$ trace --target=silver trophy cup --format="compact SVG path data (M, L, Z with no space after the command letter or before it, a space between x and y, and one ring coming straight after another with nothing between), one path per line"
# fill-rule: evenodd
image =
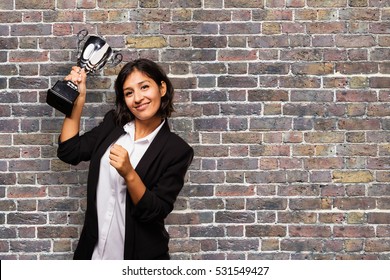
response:
M117 65L122 61L123 56L118 52L113 50L104 39L96 36L90 36L86 39L88 32L85 30L81 30L78 34L78 43L77 47L78 53L78 59L77 64L80 68L84 69L87 74L95 72L103 68L107 62L111 63L113 67ZM68 116L70 116L73 109L74 102L78 96L77 85L70 81L60 80L47 92L47 96L46 103ZM85 42L82 51L80 47L83 42Z

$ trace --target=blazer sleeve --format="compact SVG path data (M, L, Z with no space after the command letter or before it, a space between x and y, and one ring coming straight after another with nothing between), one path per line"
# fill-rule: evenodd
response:
M177 146L174 153L175 157L165 169L158 181L157 185L150 189L147 188L145 193L139 202L132 210L132 214L138 221L146 223L165 219L172 210L173 210L176 199L184 184L185 175L192 161L194 154L193 149L186 143L182 140L184 144L181 149Z
M113 111L109 111L105 116L102 122L97 126L91 130L83 134L84 135L77 134L73 137L63 142L58 139L58 145L57 154L58 158L65 162L73 165L77 165L82 161L88 161L90 160L96 145L96 141L98 141L99 137L103 131L107 129L108 123L113 122Z

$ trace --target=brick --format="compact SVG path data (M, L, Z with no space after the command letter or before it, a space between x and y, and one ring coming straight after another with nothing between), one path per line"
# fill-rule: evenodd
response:
M101 35L111 35L109 36L116 35L126 35L130 33L135 33L137 29L137 28L136 24L131 22L132 23L106 23L98 26L98 34Z
M389 172L383 171L377 171L377 181L380 182L390 182L390 176Z
M218 223L253 223L255 220L255 215L254 213L246 212L240 212L226 211L222 211L220 212L216 212L215 215L215 222Z
M388 237L390 232L390 227L386 225L382 226L379 225L377 228L377 236L380 237Z
M299 252L306 251L313 252L317 252L321 251L323 246L321 240L317 239L308 239L310 240L304 239L292 239L286 238L281 241L280 246L282 251L288 251Z
M280 187L278 193L278 195L283 196L318 196L319 194L319 188L315 186L304 186L296 185L298 186L293 185L289 185L289 186Z
M371 77L369 80L370 87L375 88L386 88L390 87L390 78L384 77Z
M345 222L346 218L346 214L342 213L320 213L318 218L319 222L327 224L341 224Z
M49 252L51 248L51 241L45 240L25 240L23 241L11 241L10 244L10 250L14 252L26 253L43 252Z
M349 0L349 3L348 3L350 7L367 7L368 5L368 0Z
M46 195L46 188L44 187L22 187L18 186L20 187L12 187L8 188L8 190L7 197L12 198L26 198L41 197L45 197Z
M319 88L320 86L320 81L318 78L312 77L303 77L305 78L299 77L287 77L283 79L280 82L281 87L288 88Z
M377 205L378 209L390 209L390 199L386 197L382 198L379 198L377 202Z
M261 243L261 251L275 251L279 250L279 240L270 238L271 239L263 239Z
M343 20L349 20L368 21L378 21L380 17L379 10L377 9L345 9L341 11L340 12L340 19Z
M330 209L331 205L331 201L332 200L323 198L324 199L310 198L299 198L295 199L290 199L290 209L295 210L305 210L324 209Z
M385 22L381 22L383 23L373 23L370 25L370 29L369 29L371 33L376 34L388 34L388 31L390 27L389 23Z
M247 226L245 227L246 231L246 237L282 237L286 236L287 230L285 226L273 225L250 225L252 226Z
M378 65L377 63L365 62L344 62L340 63L336 63L336 70L337 71L343 74L368 74L377 73L378 71Z
M216 56L216 51L212 50L199 50L193 51L185 50L173 49L169 49L165 51L164 51L162 55L164 60L169 61L208 61L212 60L211 61L215 60Z
M228 144L257 144L261 143L262 139L262 135L257 133L239 132L237 133L224 133L222 136L222 142Z
M11 35L14 36L43 36L50 35L51 31L51 25L47 24L24 24L20 25L15 25L11 26Z
M321 132L309 132L304 134L304 139L309 143L336 143L343 142L344 136L342 133L334 132L335 133Z
M344 102L375 102L377 101L377 97L375 92L371 91L359 90L346 90L342 91L337 91L336 93L336 97L337 101Z
M260 29L261 27L259 23L221 23L220 26L220 34L258 34L260 33Z
M305 168L310 169L308 170L319 169L337 169L342 167L343 165L343 160L340 158L327 158L321 159L323 158L318 158L316 159L309 159L305 161Z
M220 250L229 251L246 251L244 252L251 251L258 251L259 245L259 240L257 239L254 240L250 239L228 239L224 240L218 240L218 247Z
M256 119L251 119L250 124L250 128L253 130L276 131L281 130L281 131L290 129L292 126L292 120L289 118L274 118L268 117L270 118Z
M334 229L334 237L338 237L359 238L367 238L374 237L375 235L375 231L373 227L365 226L335 226Z
M257 51L255 50L221 50L219 53L218 60L221 61L243 61L256 60L257 58Z
M224 209L225 205L225 204L222 199L194 199L189 201L189 206L191 209L198 210L208 209L213 210L219 210Z
M285 224L295 223L312 224L316 223L317 219L317 214L313 212L297 211L293 211L291 212L279 212L277 221L280 225L280 223Z
M328 226L313 226L305 225L301 226L301 225L297 226L291 225L288 228L289 236L292 237L329 237L332 235L331 228Z
M287 206L287 200L283 198L248 198L247 200L247 204L246 206L248 210L285 210Z
M334 202L334 206L339 209L343 210L360 209L374 209L376 203L374 198L336 198Z
M78 210L79 206L79 204L77 200L73 199L53 199L51 200L42 200L38 202L38 210L41 211L74 211Z
M288 64L276 63L260 63L262 64L254 63L250 63L249 66L249 74L288 74L289 70L289 66Z
M12 62L38 62L36 61L43 62L48 61L48 52L46 51L42 52L38 52L26 51L25 52L13 51L14 52L10 52L10 54L9 61Z
M322 23L318 22L316 23L310 23L306 24L307 32L309 34L336 34L343 33L346 31L346 27L345 23L341 22L326 22Z
M361 224L365 223L366 219L366 215L364 213L358 212L352 212L348 214L348 216L347 220L348 224Z
M109 8L107 9L114 8L119 9L132 8L136 8L137 6L138 1L134 0L119 0L114 3L116 4L114 4L108 0L97 0L97 3L100 8Z
M66 227L54 226L51 226L47 227L39 227L38 230L38 238L77 238L78 236L78 231L77 227Z
M11 213L7 215L7 222L8 224L17 225L35 225L46 224L47 222L47 215L45 214L38 214L18 213Z
M55 0L39 1L17 0L19 1L15 1L15 5L16 9L23 9L21 10L28 9L54 9L55 7Z
M16 49L18 46L18 42L17 38L0 38L0 44L2 49Z
M214 22L217 21L221 21L225 22L226 21L230 21L232 17L230 11L226 10L194 10L193 13L193 19L196 21L200 21L205 22L210 21Z
M278 48L289 47L289 41L287 36L281 35L276 35L274 36L258 36L250 37L248 40L248 46L252 48ZM273 56L273 55L268 49L267 56Z
M220 76L222 77L218 77L217 82L218 87L223 87L223 88L227 87L231 88L253 88L257 87L258 83L258 79L257 77L245 76L247 77L239 76Z
M234 186L224 186L216 187L215 190L215 195L218 196L253 196L254 194L254 186L247 187L245 186L236 186L232 185Z
M162 23L161 26L161 34L170 35L178 35L199 34L197 35L217 34L218 32L218 27L216 24L212 23L208 23L186 22L182 22L180 23Z
M192 39L192 44L194 48L222 48L227 46L227 37L225 36L193 36Z
M331 172L329 171L314 171L310 173L310 178L314 183L327 182L331 182L332 180Z
M46 11L48 12L43 12L43 21L46 22L82 22L83 20L84 13L81 11Z
M368 218L368 223L373 224L389 224L390 218L390 217L389 213L369 213L367 214Z
M296 104L286 104L283 108L284 114L287 115L305 116L310 115L310 116L314 115L318 116L322 116L325 114L325 110L324 106L315 104L298 104L294 103Z
M292 66L292 71L294 74L301 75L325 75L332 74L334 71L334 65L331 63L306 63L304 64L296 64Z
M167 46L166 38L157 36L143 37L132 37L128 36L126 40L127 47L132 48L140 49L151 48L162 48Z
M322 7L331 8L338 7L343 8L341 7L346 7L347 3L347 1L345 0L307 0L307 5L310 7L316 7L314 8Z
M144 22L148 21L169 22L170 20L171 13L169 10L165 10L161 9L162 10L156 9L139 9L135 10L131 10L129 15L132 20L137 21L144 21Z
M226 0L224 1L226 9L227 8L256 8L260 9L264 7L264 1L262 0L256 0L248 2L249 1L241 0Z
M390 251L390 241L386 239L380 239L376 240L368 239L365 243L365 250L368 252L386 252Z
M260 104L241 104L235 103L237 104L223 104L221 107L220 112L219 109L217 115L219 112L223 115L232 115L236 117L241 116L259 115L261 112L262 108Z

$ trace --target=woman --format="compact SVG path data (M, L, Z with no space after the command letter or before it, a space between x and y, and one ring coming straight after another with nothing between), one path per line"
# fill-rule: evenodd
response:
M65 162L75 165L82 161L90 161L87 188L87 206L84 225L79 242L74 255L74 259L169 259L168 248L169 237L164 225L164 220L173 209L174 202L183 186L185 174L193 158L193 149L178 136L170 131L167 119L173 110L173 88L169 79L157 64L147 59L139 59L126 64L119 73L115 83L116 101L116 109L108 112L101 123L90 131L79 136L80 120L86 96L86 73L78 67L73 67L71 73L64 79L72 81L78 85L79 95L75 102L71 116L65 118L59 139L58 157Z

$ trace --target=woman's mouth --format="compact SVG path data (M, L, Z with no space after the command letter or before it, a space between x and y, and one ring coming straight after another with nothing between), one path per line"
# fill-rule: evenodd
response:
M135 110L136 109L139 111L145 110L149 104L150 103L145 103L135 106Z

